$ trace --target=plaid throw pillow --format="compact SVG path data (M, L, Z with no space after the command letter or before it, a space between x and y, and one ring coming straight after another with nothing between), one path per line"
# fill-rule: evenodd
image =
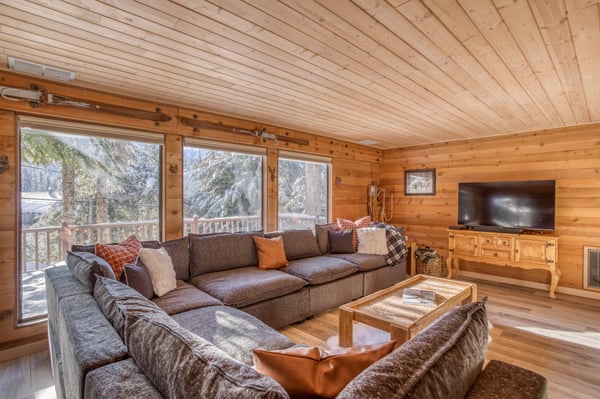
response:
M96 244L95 249L96 255L106 260L111 266L115 274L115 278L119 281L125 264L134 262L138 256L138 252L142 247L140 242L134 234L118 244Z
M366 216L362 218L355 221L352 221L340 218L337 218L337 224L341 230L353 230L353 245L355 252L358 248L358 244L359 242L356 229L366 227L370 227L372 221L370 216Z

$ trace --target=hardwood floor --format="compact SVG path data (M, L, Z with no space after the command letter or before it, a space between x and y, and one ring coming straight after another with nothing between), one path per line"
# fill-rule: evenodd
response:
M556 300L549 299L546 291L501 284L477 281L479 297L488 296L488 317L491 324L490 336L491 340L488 350L488 359L498 359L533 370L549 379L549 399L571 398L576 399L594 399L600 397L600 374L597 369L600 364L600 301L560 294ZM48 351L0 363L0 398L20 398L55 399ZM337 309L280 330L294 341L325 347L330 346L336 341L338 327ZM376 330L358 326L364 342L379 342L384 335Z
M497 359L535 371L545 376L549 382L549 399L600 399L600 374L597 369L600 364L600 301L557 293L557 300L549 299L547 291L464 279L478 283L478 299L488 296L488 318L491 325L490 333L491 341L488 348L487 360ZM325 347L332 342L332 337L337 335L337 309L304 322L280 330L294 341ZM371 342L377 342L377 338Z
M0 363L0 397L14 399L55 399L56 397L52 375L49 351L39 353Z

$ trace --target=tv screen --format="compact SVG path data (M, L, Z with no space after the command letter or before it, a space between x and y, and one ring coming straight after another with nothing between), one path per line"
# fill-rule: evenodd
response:
M458 214L458 224L472 227L479 226L494 226L500 228L546 230L555 230L555 180L544 180L542 181L519 181L464 183L459 183Z

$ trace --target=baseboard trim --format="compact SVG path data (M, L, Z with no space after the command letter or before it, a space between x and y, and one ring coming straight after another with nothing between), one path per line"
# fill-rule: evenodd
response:
M11 360L21 357L45 351L49 349L48 339L44 340L38 341L22 345L17 346L7 349L0 351L0 363Z
M470 278L479 279L487 281L503 283L519 286L549 291L550 285L542 283L534 282L523 280L504 277L499 276L461 270L459 272L459 276L464 276ZM581 297L600 300L600 292L584 290L558 286L556 289L556 293L561 293Z

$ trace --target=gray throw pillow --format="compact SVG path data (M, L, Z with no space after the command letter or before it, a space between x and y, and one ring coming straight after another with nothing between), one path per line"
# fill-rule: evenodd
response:
M100 277L96 281L93 294L95 300L101 310L122 339L126 342L126 326L132 323L142 315L155 315L167 317L166 313L155 304L144 297L138 292L132 288L118 281Z
M214 345L184 328L168 316L147 314L141 316L127 326L126 341L129 353L139 367L166 398L180 398L191 397L200 398L280 399L290 398L282 387L270 377L259 373L251 367L236 360Z
M91 291L93 291L95 284L97 275L113 279L116 279L112 268L105 260L89 252L73 252L69 251L67 255L66 263L72 274Z
M325 255L329 251L328 236L328 231L334 231L339 230L337 223L331 223L327 224L315 225L315 234L318 244L321 255Z
M350 253L354 253L353 236L353 230L340 230L338 231L328 231L329 252L333 254Z
M464 398L481 371L485 359L488 341L488 326L485 305L487 298L485 300L454 308L395 351L370 366L344 388L336 399L348 399L374 397L397 398Z
M142 264L139 261L138 264L126 264L124 267L124 272L122 275L122 282L134 289L148 299L152 299L154 296L153 286L150 274L147 268Z

